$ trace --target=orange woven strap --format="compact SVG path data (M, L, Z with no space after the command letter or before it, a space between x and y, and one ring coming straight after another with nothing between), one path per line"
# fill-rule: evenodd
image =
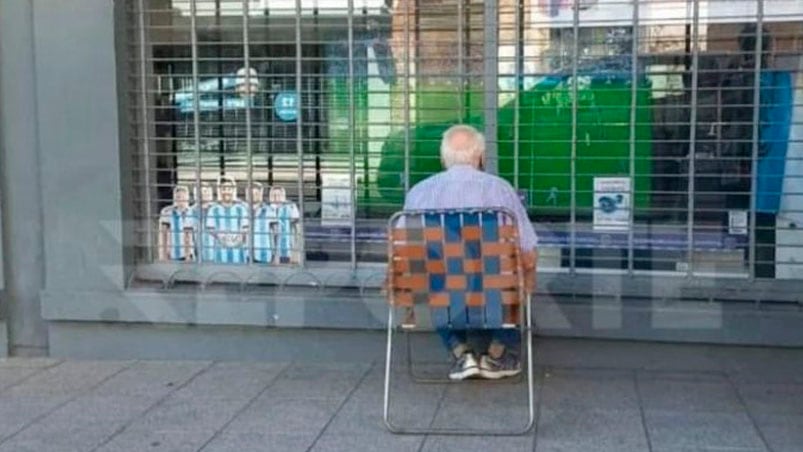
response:
M423 274L413 274L394 277L393 283L396 289L417 291L418 292L423 292L427 290L429 286L429 282L428 275L421 273Z
M430 294L405 290L398 290L393 292L392 299L394 306L405 307L412 307L416 304L416 300L423 300L420 302L425 302L432 307L444 308L449 306L449 298L448 293L443 292Z
M514 256L516 252L516 245L512 243L482 243L482 254L484 257L499 256Z
M406 259L426 259L426 247L422 244L406 244L404 245L400 245L394 246L392 251L394 256L399 258Z
M502 275L485 275L483 278L483 289L517 290L518 286L518 279L516 274L504 274Z
M482 229L478 226L463 226L461 234L464 241L480 240L482 236Z

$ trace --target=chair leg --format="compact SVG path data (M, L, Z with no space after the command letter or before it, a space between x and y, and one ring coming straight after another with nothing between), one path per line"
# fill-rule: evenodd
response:
M534 403L533 365L532 352L531 321L528 298L527 325L524 332L527 336L526 340L527 360L528 414L528 421L523 428L515 430L497 430L434 428L407 428L395 425L391 420L391 396L390 392L391 382L391 364L394 327L393 322L393 308L389 307L385 374L383 420L386 427L391 433L402 434L422 435L426 434L478 436L517 436L526 434L532 429L535 420Z
M525 330L527 346L526 347L527 357L528 403L529 419L525 431L529 431L533 426L535 422L534 397L534 369L533 356L532 333L531 295L528 293L526 296L526 305L525 309L526 321L526 330Z
M395 433L399 433L398 429L394 426L390 420L390 409L391 401L390 397L391 375L392 342L393 331L394 327L393 322L393 306L389 306L387 333L386 358L385 368L384 391L383 420L388 430Z

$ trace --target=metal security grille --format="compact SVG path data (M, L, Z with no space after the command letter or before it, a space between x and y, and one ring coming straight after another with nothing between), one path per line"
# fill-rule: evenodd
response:
M386 257L384 221L402 206L404 193L414 184L441 169L438 152L441 133L454 123L471 123L487 135L488 169L511 182L527 205L541 242L541 271L568 274L676 275L697 278L800 279L799 249L803 242L803 103L803 4L794 0L507 0L489 1L459 0L129 0L131 83L133 193L138 222L137 258L144 275L165 275L192 268L222 268L231 273L280 268L375 270Z

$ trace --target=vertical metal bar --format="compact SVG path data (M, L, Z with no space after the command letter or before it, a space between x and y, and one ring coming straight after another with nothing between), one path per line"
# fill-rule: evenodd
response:
M245 84L247 88L246 105L246 141L247 163L247 174L246 199L249 203L249 224L250 226L248 243L250 260L253 262L254 256L254 213L253 186L253 160L252 137L252 101L259 92L251 94L251 78L250 45L249 24L250 20L249 13L249 0L242 0L243 18L243 52L245 71Z
M514 107L513 130L513 167L514 187L518 190L520 186L520 165L519 161L520 157L520 146L519 142L520 132L520 98L521 86L523 75L523 57L524 51L522 26L523 12L523 0L517 0L515 8L515 49L514 56L515 60L514 81Z
M410 130L411 126L410 121L410 10L409 5L412 0L404 0L405 7L404 36L405 49L404 58L404 80L403 87L404 141L404 166L403 183L405 195L409 191L410 187Z
M633 0L633 16L631 58L631 93L630 116L629 147L629 167L630 189L629 223L628 234L628 274L632 276L634 269L634 232L635 226L634 217L635 207L636 177L635 165L636 153L636 130L637 112L638 104L637 100L639 83L638 78L639 27L639 0Z
M354 0L348 0L348 54L349 104L349 134L350 152L349 175L349 183L351 207L350 216L350 250L351 267L354 271L357 265L356 258L356 156L355 148L356 146L356 132L355 95L354 86L356 82L354 70Z
M757 19L755 47L753 98L751 168L751 186L749 210L750 214L749 243L749 275L751 280L755 280L756 254L756 248L757 182L757 170L760 133L759 125L761 101L760 96L763 55L763 38L764 0L757 0Z
M296 118L297 134L297 157L298 161L297 172L298 204L300 213L299 226L305 232L304 224L305 220L304 197L303 187L304 185L304 173L303 136L303 112L304 114L302 91L302 72L303 68L302 63L303 54L301 25L302 5L302 0L295 0L295 28L296 60L295 87L296 85L296 102L297 114ZM305 252L305 233L302 233L299 245L300 249L300 263L304 266L306 265Z
M203 207L202 182L201 178L202 172L202 160L200 138L199 72L198 38L197 33L197 9L196 0L190 0L191 52L193 104L194 144L196 151L196 196L197 194L196 204L198 207L198 239L201 244L197 258L199 264L203 263L203 258L206 246L210 245L204 241L205 217L205 213Z
M492 174L498 174L497 127L498 81L498 9L497 0L485 0L484 5L484 114L485 125L484 129L486 141L486 171Z
M147 46L146 9L144 4L144 0L138 0L138 7L139 11L138 20L138 25L140 30L139 39L140 50L139 55L140 59L141 95L140 101L142 110L141 115L142 126L144 182L145 186L146 220L145 225L146 233L148 261L152 263L154 259L153 216L151 177L151 168L150 129L148 110L148 91Z
M576 209L577 211L576 176L577 144L578 128L578 83L577 83L579 59L579 0L573 0L573 17L572 28L573 32L572 69L572 119L571 142L570 173L570 274L574 275L576 271L576 236L577 222Z
M458 38L457 42L458 74L458 111L460 122L463 122L467 114L465 107L464 101L466 77L464 64L464 20L465 22L464 14L465 14L463 6L465 0L457 0L457 12Z
M688 199L687 214L687 276L691 276L693 272L694 242L694 221L695 199L696 155L696 134L698 93L699 65L699 0L691 0L693 4L692 35L691 42L692 57L691 68L691 97L689 149L688 157L689 161Z

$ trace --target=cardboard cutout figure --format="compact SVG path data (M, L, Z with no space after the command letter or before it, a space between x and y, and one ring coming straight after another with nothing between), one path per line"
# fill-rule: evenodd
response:
M214 239L204 225L208 216L209 210L214 203L214 187L208 182L202 182L200 188L200 194L197 186L195 189L195 203L191 208L192 212L195 244L195 258L202 256L204 262L210 262L214 260Z
M271 229L276 223L276 217L273 207L269 204L264 202L264 189L261 183L255 182L250 190L248 199L250 203L253 214L253 256L249 256L251 261L255 263L266 264L274 263L274 237Z
M194 246L194 219L189 203L190 198L189 189L183 185L177 185L173 191L173 204L161 209L159 221L159 234L158 259L162 261L171 260L184 261L193 260L195 255Z
M218 180L218 201L210 207L205 222L206 227L214 241L214 262L221 263L244 263L249 225L249 215L248 206L243 202L238 200L236 182L233 177L223 176Z
M270 191L270 201L276 223L274 230L275 234L276 251L279 263L296 263L300 262L301 251L300 246L301 242L300 237L300 213L296 204L287 200L285 189L282 187L272 187Z

